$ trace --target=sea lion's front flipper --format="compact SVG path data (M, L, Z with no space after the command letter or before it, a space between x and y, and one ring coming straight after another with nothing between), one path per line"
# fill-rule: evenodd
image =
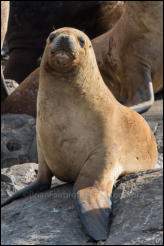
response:
M112 220L112 203L111 199L113 187L115 180L119 177L123 170L121 166L115 161L115 154L113 154L109 151L103 145L97 147L91 153L84 164L77 178L73 189L74 191L75 205L78 211L81 220L83 225L90 237L97 241L107 239L109 232L110 227Z
M110 199L105 192L97 189L98 188L92 187L89 187L75 191L76 195L75 196L75 205L76 207L81 220L87 232L93 239L97 241L99 240L103 240L107 239L109 232L109 226L111 210L111 204Z

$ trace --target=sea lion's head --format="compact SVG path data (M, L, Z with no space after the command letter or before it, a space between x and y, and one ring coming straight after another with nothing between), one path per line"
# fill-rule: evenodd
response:
M47 41L43 57L42 59L47 69L55 71L55 72L62 73L74 70L80 65L80 66L86 62L86 56L88 56L88 49L92 48L91 42L90 41L86 34L85 35L82 31L72 28L65 27L56 30L50 33L49 38L48 36Z

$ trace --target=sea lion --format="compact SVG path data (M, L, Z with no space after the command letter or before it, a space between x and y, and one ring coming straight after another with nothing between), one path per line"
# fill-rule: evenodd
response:
M149 109L154 102L154 94L160 91L163 87L163 1L127 1L124 5L124 11L114 28L99 36L92 40L92 44L95 51L96 57L100 71L104 81L116 98L125 105L130 107L136 111L141 113Z
M154 168L157 160L157 148L154 136L146 121L139 114L118 102L105 84L102 78L98 68L93 48L90 39L81 31L76 29L65 27L52 32L47 39L47 42L42 59L40 69L40 73L39 88L37 102L37 143L39 167L37 181L17 192L1 205L3 206L15 199L33 192L49 189L51 185L52 176L55 175L58 179L70 182L74 182L75 204L82 222L89 235L96 240L102 240L107 238L109 230L109 217L111 213L111 198L113 186L116 180L120 175Z

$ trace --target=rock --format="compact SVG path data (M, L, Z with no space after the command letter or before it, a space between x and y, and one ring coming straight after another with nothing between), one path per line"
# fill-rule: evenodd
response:
M7 79L5 81L8 93L9 96L19 85L15 80Z
M110 232L110 235L108 239L105 243L105 245L157 245L155 244L162 245L163 225L163 204L162 199L163 181L163 177L162 170L157 169L152 171L143 172L139 174L133 174L129 176L124 177L119 185L114 192L113 197L113 221Z
M1 102L3 102L8 96L12 94L13 91L14 93L14 91L19 85L16 81L9 79L5 80L7 79L4 79L3 73L2 75L1 73L1 78L2 76L1 81L2 79L1 84L1 90L2 88L1 97ZM0 72L2 73L2 71Z
M22 188L35 180L37 175L36 175L37 173L38 165L33 163L22 164L21 169L19 164L8 168L3 168L1 171L1 191L2 191L1 195L1 199L4 200L6 199L18 190Z
M36 136L36 128L35 130L36 121L33 117L23 114L25 115L10 114L6 114L1 116L1 167L6 167L10 166L14 164L28 162L37 162L37 157Z
M51 190L17 200L2 208L2 218L1 225L2 245L77 245L96 245L96 242L94 242L86 235L74 206L72 188L72 184L63 184L55 178ZM120 179L113 193L112 202L113 200L113 217L109 236L107 240L98 242L99 245L140 245L144 244L153 245L155 244L162 245L162 186L162 169L156 169L126 176ZM23 179L23 176L30 177L35 177L35 172L36 164L28 163L4 169L3 176L8 177L4 183L9 183L18 168L19 171L15 183L22 187L31 180L29 179ZM20 171L22 168L23 172Z
M157 144L158 152L158 159L157 166L159 167L163 167L163 99L160 98L160 100L156 100L154 104L150 109L142 115L148 123L150 126L155 136Z

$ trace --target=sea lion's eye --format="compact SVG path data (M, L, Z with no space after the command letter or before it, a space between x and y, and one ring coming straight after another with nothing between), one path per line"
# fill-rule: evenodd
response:
M50 43L53 41L56 36L56 34L52 33L51 35L50 33L49 39Z
M82 37L78 37L78 41L79 41L81 47L84 47L85 43L85 41Z

